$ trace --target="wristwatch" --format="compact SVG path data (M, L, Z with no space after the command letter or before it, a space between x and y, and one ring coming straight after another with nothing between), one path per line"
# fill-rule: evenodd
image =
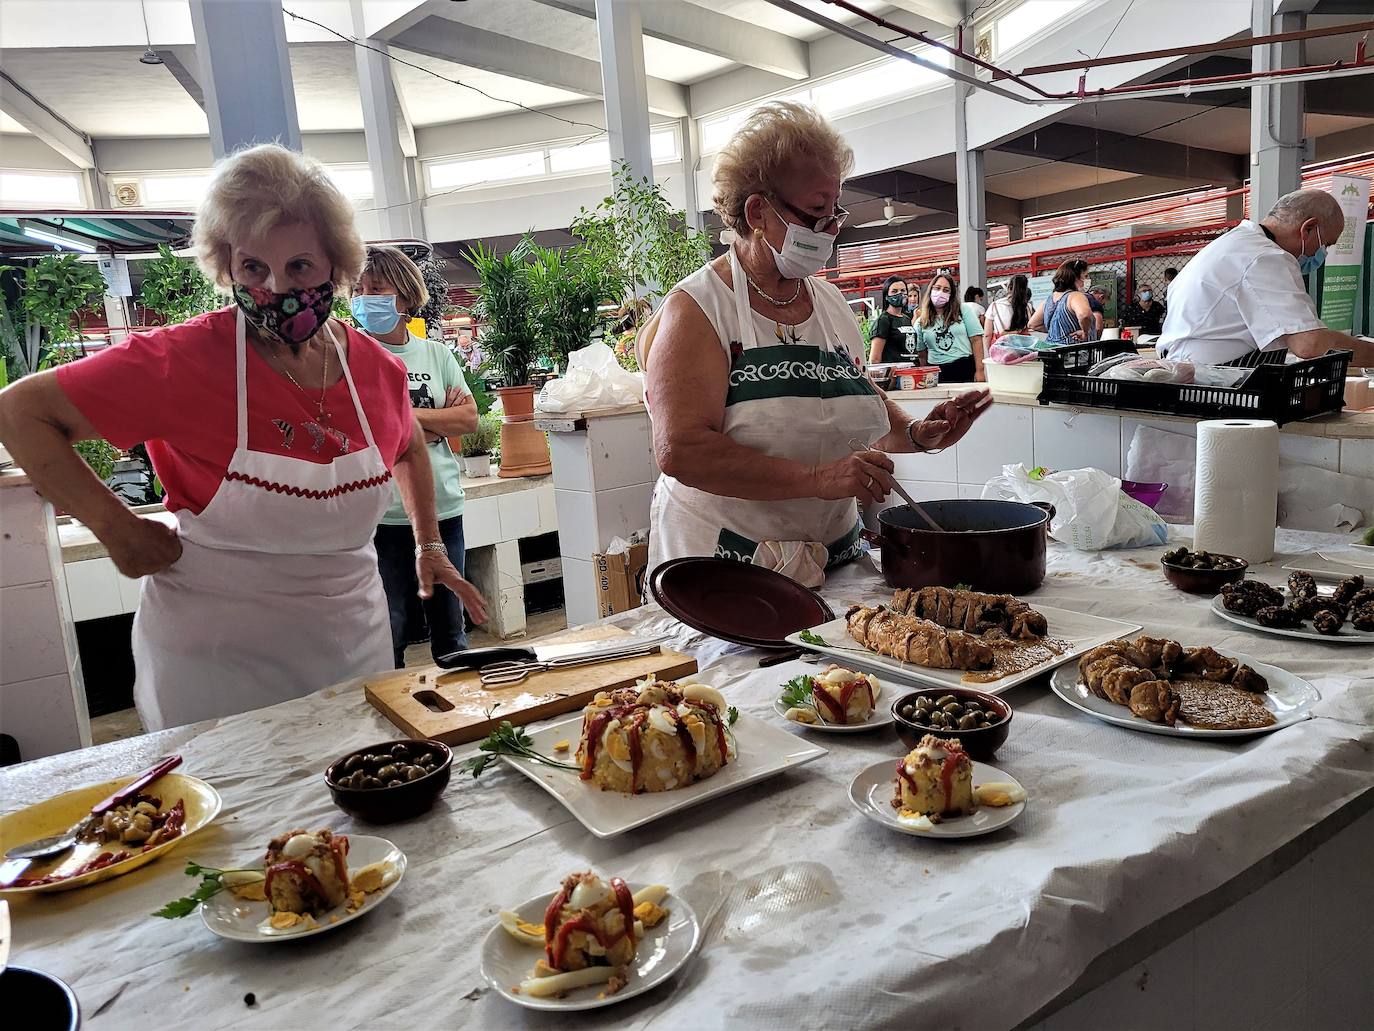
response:
M423 543L417 546L415 550L415 557L418 558L426 551L435 551L447 555L448 553L447 547L442 540L435 540Z

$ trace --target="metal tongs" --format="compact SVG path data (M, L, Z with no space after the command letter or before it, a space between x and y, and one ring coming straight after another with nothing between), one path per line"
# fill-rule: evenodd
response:
M582 665L655 654L661 651L660 643L638 643L633 645L591 653L575 654L541 661L537 660L529 661L512 660L492 663L480 668L480 682L486 686L501 686L521 683L533 674Z

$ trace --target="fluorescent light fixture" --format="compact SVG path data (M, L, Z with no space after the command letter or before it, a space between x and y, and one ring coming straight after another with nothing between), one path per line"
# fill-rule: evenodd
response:
M24 235L56 246L60 249L68 249L84 253L96 253L96 248L88 243L26 225L22 228Z

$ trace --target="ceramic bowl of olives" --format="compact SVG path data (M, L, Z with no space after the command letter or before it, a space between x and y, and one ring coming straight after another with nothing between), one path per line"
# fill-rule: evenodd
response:
M402 739L369 746L349 753L332 763L325 771L325 780L336 805L349 814L369 822L384 823L412 818L429 810L448 784L451 776L452 754L447 746L438 741Z
M1013 713L1011 707L999 697L980 691L963 688L930 688L906 694L893 701L892 711L898 735L908 748L916 748L923 737L929 734L942 738L958 739L969 756L976 759L990 759L1007 738Z
M1240 582L1246 575L1248 564L1242 557L1191 550L1180 547L1163 554L1161 560L1165 578L1177 588L1188 593L1215 596L1224 584Z

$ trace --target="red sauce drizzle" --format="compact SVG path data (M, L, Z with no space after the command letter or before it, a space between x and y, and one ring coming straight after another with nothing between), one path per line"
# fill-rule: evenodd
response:
M572 933L579 930L595 937L605 947L598 921L585 911L583 913L564 923L557 931L552 948L552 957L549 964L556 969L562 970L569 939Z
M293 873L300 877L304 883L305 888L314 892L319 899L325 899L325 893L321 884L315 876L302 861L294 860L284 860L268 867L265 876L264 889L270 901L273 883L276 876L283 873Z
M822 702L830 713L829 722L844 724L848 722L848 706L855 692L861 687L868 691L870 709L876 704L872 692L872 686L866 677L857 677L841 685L838 703L829 692L828 687L820 683L818 679L812 677L813 695L818 702Z
M615 894L624 922L624 936L628 937L632 946L636 943L634 936L634 907L633 898L625 881L618 877L613 877L610 882L612 889Z
M905 758L898 760L896 767L898 777L906 783L914 794L917 790L917 785L913 776L907 771Z
M632 766L631 793L639 792L638 781L638 776L642 761L642 727L647 714L642 712L628 730L627 737Z
M558 918L569 897L569 893L566 885L553 898L546 910L544 921L545 935L546 959L550 966L555 967L558 965L554 961L554 944Z
M953 776L964 753L957 751L949 751L943 761L940 774L944 798L942 813L946 813L951 811L953 784Z
M717 732L718 745L721 764L724 765L728 760L725 725L722 714L712 705L708 707Z
M697 764L697 750L689 729L679 714L674 710L669 710L679 739L694 772Z

